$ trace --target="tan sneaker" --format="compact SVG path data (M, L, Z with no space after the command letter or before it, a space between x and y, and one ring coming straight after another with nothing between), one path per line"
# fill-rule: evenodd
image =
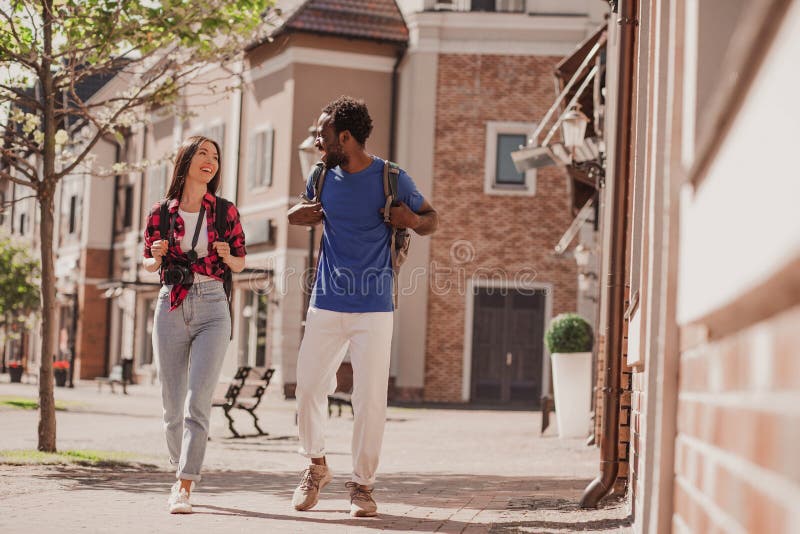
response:
M351 481L346 483L346 487L350 490L351 506L350 515L354 517L373 517L377 515L377 505L372 496L373 488L361 485Z
M292 504L295 509L299 511L308 510L312 508L318 503L320 491L332 480L333 476L331 471L327 465L321 465L311 464L308 468L303 471L301 475L301 482L293 493Z

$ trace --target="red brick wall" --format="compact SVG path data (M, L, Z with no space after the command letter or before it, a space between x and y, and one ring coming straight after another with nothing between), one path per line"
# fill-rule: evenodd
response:
M800 531L800 515L797 511L800 500L800 374L800 327L800 305L787 311L725 337L684 350L681 355L677 437L675 463L674 511L677 524L686 526L694 532L735 531L786 533Z
M562 171L552 168L539 170L536 196L497 196L484 194L484 170L486 123L490 121L538 122L555 99L552 72L560 57L535 57L449 54L439 56L433 202L441 218L440 228L431 241L431 261L440 268L452 268L452 273L439 275L436 283L450 282L456 289L443 294L432 290L429 300L424 399L430 401L460 402L461 398L466 296L462 288L478 269L504 269L512 279L514 273L529 269L536 270L535 281L553 284L553 314L575 310L577 286L575 262L570 258L554 258L552 249L571 222L570 203L566 180ZM475 254L471 261L460 265L451 259L451 247L460 240L467 240Z
M629 451L630 469L629 484L634 499L633 503L634 511L641 509L644 497L643 492L637 492L637 486L641 480L644 467L641 463L646 437L643 432L646 414L645 405L646 372L638 372L634 370L631 375L631 410Z
M89 379L106 374L106 339L109 334L108 300L103 297L103 291L97 289L93 282L79 286L78 294L79 318L77 329L76 352L79 359L79 377L76 373L76 378ZM84 249L81 260L81 265L85 267L85 274L86 278L103 279L108 278L108 272L109 250Z

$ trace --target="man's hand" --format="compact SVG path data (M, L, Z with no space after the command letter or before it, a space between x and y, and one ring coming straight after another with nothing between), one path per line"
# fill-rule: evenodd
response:
M399 202L397 206L392 206L390 214L390 225L396 228L406 228L414 230L419 235L428 235L433 233L438 227L438 215L429 202L425 200L417 213L413 212L404 202ZM380 209L382 217L385 209Z
M296 205L291 208L288 213L288 219L290 224L295 225L313 226L322 221L323 215L323 209L321 203L317 202L304 202Z
M390 219L388 224L396 228L406 228L413 229L418 226L420 217L414 212L403 202L398 202L398 205L393 205L390 209ZM380 211L381 215L385 216L383 207Z

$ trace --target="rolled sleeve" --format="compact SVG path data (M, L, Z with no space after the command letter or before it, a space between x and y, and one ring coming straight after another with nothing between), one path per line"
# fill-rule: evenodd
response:
M157 204L152 207L148 217L146 226L144 232L144 258L151 258L153 257L151 252L152 244L157 240L161 239L160 232L160 204Z
M246 255L245 236L240 220L239 213L234 204L231 204L227 214L228 226L230 230L226 240L229 244L231 249L231 254L237 257L243 257Z

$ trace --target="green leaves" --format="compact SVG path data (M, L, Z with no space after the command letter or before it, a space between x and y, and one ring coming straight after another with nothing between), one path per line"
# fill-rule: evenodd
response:
M545 335L545 340L550 353L564 353L587 352L592 350L593 342L593 334L592 329L588 322L580 316L574 313L565 313L559 315L553 319Z
M38 309L40 304L39 283L41 274L39 261L31 256L29 247L14 244L8 237L0 238L0 316L20 318Z

